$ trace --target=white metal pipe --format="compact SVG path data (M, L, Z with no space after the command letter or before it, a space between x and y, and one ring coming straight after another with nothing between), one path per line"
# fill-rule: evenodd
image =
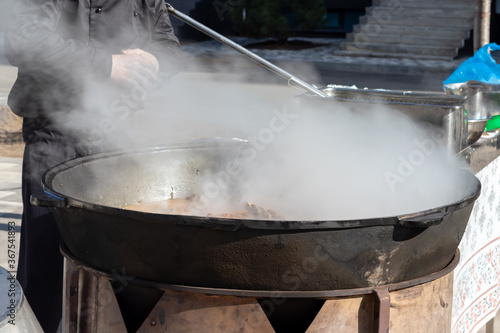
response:
M483 46L490 42L490 29L491 7L491 0L476 0L476 13L474 23L474 52L478 50Z

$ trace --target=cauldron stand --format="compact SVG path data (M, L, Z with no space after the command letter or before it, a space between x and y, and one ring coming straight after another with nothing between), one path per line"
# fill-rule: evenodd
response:
M368 332L411 332L442 333L451 331L451 306L453 290L453 271L459 260L458 249L452 262L440 271L414 280L370 288L324 291L260 291L206 288L175 285L143 280L126 275L124 271L102 272L79 262L61 244L61 251L65 259L65 281L63 303L63 332L118 332L135 331L143 333L158 332L256 332L263 333L286 332ZM134 288L132 293L146 291L142 301L127 307L119 302L122 293L130 287ZM147 318L138 324L129 318L133 311L146 314Z

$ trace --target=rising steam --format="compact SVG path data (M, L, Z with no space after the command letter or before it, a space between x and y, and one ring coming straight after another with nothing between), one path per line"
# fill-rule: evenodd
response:
M276 89L272 96L259 86L221 81L216 76L203 82L184 81L173 87L175 98L150 110L159 110L177 122L181 119L184 126L168 131L168 137L178 141L188 133L195 138L207 137L238 138L249 140L240 157L230 161L238 169L237 177L227 178L219 173L206 179L207 184L218 186L217 196L211 195L204 210L195 212L203 215L216 212L233 212L248 201L276 211L285 218L296 220L327 219L352 219L399 215L422 211L455 202L470 194L469 178L464 177L465 163L458 160L444 145L442 129L418 123L390 108L377 104L367 104L364 110L351 108L349 103L332 103L323 108L310 105L307 98L286 86ZM227 164L221 163L222 174L226 173ZM238 182L236 186L228 182Z
M463 176L465 165L452 156L440 140L438 129L425 127L394 111L375 104L367 104L365 111L352 110L348 104L331 102L326 109L312 107L301 93L287 86L285 81L282 85L251 84L249 78L263 82L274 75L237 57L233 64L226 63L213 74L203 73L203 64L196 63L197 73L183 71L168 85L117 98L117 91L108 92L100 82L88 82L84 100L84 113L80 110L63 114L57 121L73 133L81 133L80 141L88 148L111 149L129 149L134 146L165 146L210 138L237 138L249 141L240 157L233 161L237 166L238 176L221 180L210 178L204 182L219 184L219 195L210 197L209 204L195 214L203 214L220 211L232 212L247 201L275 210L285 219L300 220L328 219L333 220L391 216L416 212L452 203L469 194L470 188ZM310 81L315 83L315 75L311 70Z

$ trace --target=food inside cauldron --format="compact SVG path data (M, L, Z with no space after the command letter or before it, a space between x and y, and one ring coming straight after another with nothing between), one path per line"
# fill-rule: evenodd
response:
M150 202L124 207L126 209L144 212L164 214L185 215L194 215L191 207L196 203L196 196L191 196L190 198L182 199L172 199L154 202ZM246 202L242 208L232 213L208 213L207 216L212 217L244 219L263 219L268 220L277 219L281 219L281 215L270 209L265 209L249 202Z

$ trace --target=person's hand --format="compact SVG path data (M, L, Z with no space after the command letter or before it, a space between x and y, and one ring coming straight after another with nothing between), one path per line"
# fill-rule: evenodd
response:
M140 49L130 49L122 51L122 54L112 55L112 64L111 79L118 84L131 86L140 85L144 87L149 87L156 82L159 65L155 56L150 53Z
M122 53L128 55L137 55L141 61L142 64L148 68L153 72L156 74L159 70L159 64L155 56L152 54L148 52L141 49L131 49L123 50Z

